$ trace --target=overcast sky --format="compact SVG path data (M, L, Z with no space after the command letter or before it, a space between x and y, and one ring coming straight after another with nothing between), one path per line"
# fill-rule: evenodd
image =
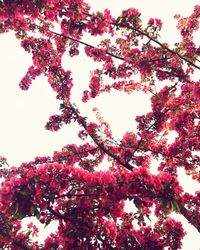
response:
M59 103L55 98L56 94L52 90L43 76L34 81L29 91L22 91L18 86L19 81L25 74L27 69L31 64L31 54L26 53L20 46L20 42L16 39L12 33L0 35L0 53L1 57L0 64L1 79L0 84L0 113L1 117L0 130L0 155L7 157L9 165L18 165L23 162L32 160L36 155L51 155L54 150L59 150L63 146L69 143L78 143L77 135L78 127L74 125L63 127L59 132L53 133L44 129L44 126L50 115L58 113ZM199 1L178 0L174 1L170 0L166 1L154 0L136 0L117 0L113 1L105 0L89 0L93 10L101 10L105 8L111 9L112 14L116 16L124 9L131 7L137 8L142 14L142 18L146 23L150 17L162 18L164 24L162 34L161 41L166 42L173 43L178 41L179 37L175 27L176 23L173 18L174 14L178 13L188 16L192 11L194 5L199 3ZM92 107L97 106L103 115L106 121L110 123L115 136L118 137L126 131L130 131L135 128L134 117L150 110L149 101L148 97L141 94L133 95L128 96L122 93L117 93L113 95L103 95L95 100L81 105L81 111L92 120L94 116L92 112ZM73 70L75 87L73 99L76 103L80 104L81 93L88 82L88 72L94 64L83 56L82 60L76 57L70 60L64 57L63 63L64 67ZM191 249L191 241L193 250L198 250L200 245L200 236L195 229L183 220L184 224L187 228L188 234L184 243L184 250ZM191 192L199 188L199 184L191 182L186 176L183 183L192 183L185 189ZM197 41L200 38L198 33Z

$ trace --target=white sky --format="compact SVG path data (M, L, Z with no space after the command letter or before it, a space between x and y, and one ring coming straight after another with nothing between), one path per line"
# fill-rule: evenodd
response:
M37 78L33 83L28 91L22 91L18 86L19 81L25 74L27 69L31 64L31 54L26 53L20 46L20 42L15 39L14 35L9 33L0 35L0 70L1 74L0 83L0 114L1 118L0 129L0 155L7 157L9 165L18 165L23 162L33 160L34 156L51 155L54 150L59 150L63 146L69 143L78 143L77 134L78 128L76 125L64 126L60 131L53 133L44 129L44 127L50 115L58 113L59 103L55 98L56 94L52 90L44 77ZM137 8L142 14L142 19L146 22L151 16L163 19L163 29L161 39L162 42L169 42L173 43L178 41L179 37L175 27L176 23L173 18L174 14L179 13L183 15L190 15L194 5L199 3L199 1L193 0L178 0L174 1L170 0L166 1L156 0L126 0L120 1L98 0L92 1L93 0L86 1L91 4L94 10L101 10L108 7L115 16L120 14L121 10L131 7ZM94 116L91 110L96 105L103 115L106 121L110 122L112 128L115 136L119 136L126 131L134 130L135 126L134 121L135 116L149 111L149 100L141 94L127 96L126 94L121 93L111 94L103 95L95 100L81 105L81 110L83 114L89 116L92 122ZM75 103L80 104L81 94L85 86L88 82L88 72L95 63L85 57L81 59L77 57L70 60L64 57L63 64L66 68L73 69L75 89L73 91ZM193 250L198 250L200 247L200 236L197 231L184 220L182 221L186 227L188 234L184 242L183 250L191 249L191 241ZM190 192L199 188L199 184L192 182L184 177L182 180ZM196 38L199 42L200 35Z

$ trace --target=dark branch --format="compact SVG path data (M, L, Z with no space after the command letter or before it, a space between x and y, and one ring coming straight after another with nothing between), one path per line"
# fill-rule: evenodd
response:
M200 69L200 67L195 64L191 61L186 58L173 50L164 45L156 39L151 37L149 34L143 31L142 31L139 29L138 28L127 25L123 25L119 23L113 22L111 24L120 28L125 28L133 30L146 37L152 41L160 46L167 51L173 54L178 56L181 59L190 64L194 67L198 69ZM82 13L88 16L91 17L93 16L89 13L84 12ZM195 60L199 61L198 59ZM104 21L106 21L105 18ZM101 18L103 18L102 16Z
M66 38L75 42L77 42L83 45L87 46L91 48L98 48L94 46L83 41L67 36L66 35L55 32L56 31L48 30L51 32L56 35L65 37ZM123 60L125 59L119 56L115 55L108 51L105 51L105 53L111 56L116 58L117 59L125 61Z
M133 30L144 36L145 36L152 41L157 44L164 49L169 52L177 56L181 59L192 65L194 67L198 69L200 69L200 67L195 64L191 61L181 55L177 52L176 52L173 50L164 45L156 39L151 37L151 36L143 31L142 31L137 28L127 25L123 25L116 23L112 23L112 24L121 28L125 28Z
M159 116L159 118L154 121L153 124L152 124L147 128L145 132L148 132L156 123L162 119L165 114L170 110L168 109L167 109L162 113L163 114ZM137 151L138 150L139 150L141 145L143 141L143 137L142 136L138 143L133 153L133 157L134 155Z
M188 210L182 205L178 204L180 208L180 213L194 226L198 231L200 234L200 224L198 222L199 218L193 217L193 214L192 216L190 215L189 217L188 212Z
M83 41L67 36L63 34L61 34L51 30L49 30L49 31L58 36L61 36L73 41L89 47L92 48L98 48L94 46ZM158 72L162 72L167 74L168 75L172 77L176 77L180 80L183 80L189 82L187 83L192 83L192 81L191 81L184 76L180 76L177 74L173 72L166 71L162 71L158 69L155 68L154 70ZM158 58L156 59L144 60L140 62L140 64L145 63L159 61L168 60L172 58L161 58L163 59ZM105 51L106 54L111 56L115 58L120 60L124 61L126 60L122 57L116 55L106 50ZM168 49L171 51L173 52L173 50Z
M103 143L98 142L98 141L95 137L90 134L89 135L98 147L105 153L110 156L116 161L127 169L131 171L135 168L134 167L128 163L125 163L121 161L120 157L115 155L108 150L103 144ZM78 120L80 117L80 116L75 109L71 104L68 105L71 107L68 107L72 110ZM86 122L82 121L81 125L82 125L85 130L87 130L87 126Z

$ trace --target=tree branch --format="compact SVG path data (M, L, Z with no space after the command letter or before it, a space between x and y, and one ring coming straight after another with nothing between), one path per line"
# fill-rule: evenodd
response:
M77 42L83 45L87 46L91 48L98 48L94 46L83 41L67 36L63 34L61 34L51 30L49 30L50 32L56 35L65 37L66 38L75 42ZM105 51L105 53L117 59L124 61L124 58L123 58L119 56L115 55L108 51Z
M98 141L95 137L90 134L89 135L98 147L105 153L111 157L116 161L127 169L131 171L132 171L135 167L129 164L130 163L125 163L121 161L120 157L115 155L108 150L103 144L103 143L98 142ZM81 119L80 115L78 113L72 105L73 104L67 104L71 107L68 107L72 110L75 115L77 119ZM87 126L86 121L85 123L83 119L81 123L81 124L84 129L87 130Z
M76 39L72 37L67 36L63 34L61 34L51 30L48 31L52 32L55 35L64 37L75 42L77 42L83 45L87 46L91 48L99 48L95 46L87 43L83 41ZM159 70L160 69L154 69L155 71L160 72L166 73L167 75L177 77L180 81L181 79L190 83L194 83L188 79L184 76L180 76L177 74L171 72ZM140 62L140 64L145 63L159 61L168 60L172 58L167 58L163 59L157 58L158 59L154 59L146 60L146 59ZM105 53L110 56L120 60L123 61L125 61L126 60L122 57L116 55L106 50L105 49ZM169 49L171 53L171 51L174 51Z
M14 240L13 242L15 246L16 245L18 247L19 247L24 250L30 250L32 249L28 247L18 240Z
M187 219L189 223L195 227L198 231L200 234L200 224L198 222L199 218L192 218L193 216L194 215L190 216L188 215L188 211L183 205L179 204L180 208L180 213Z
M137 32L141 35L145 36L152 41L157 44L164 49L169 52L177 56L181 59L190 64L194 67L200 70L200 67L195 64L189 60L173 50L164 45L156 39L151 37L148 33L146 33L143 31L142 31L137 28L127 25L123 25L116 23L112 23L112 24L121 28L125 28L133 30Z
M147 128L145 132L148 132L158 121L162 119L165 114L170 110L168 109L167 109L161 114L163 115L159 116L159 118L155 120L153 124L152 124ZM143 141L143 137L142 136L138 143L133 153L133 157L134 155L137 151L139 148L140 150L140 145L141 145Z
M199 65L198 67L197 65L186 58L173 50L165 46L160 42L156 39L152 37L147 33L143 31L138 29L138 28L132 26L120 24L121 23L111 22L113 23L109 23L117 27L121 28L125 28L136 31L140 34L147 37L148 39L157 44L164 49L173 54L177 56L181 59L190 64L194 67L198 69L200 69ZM88 13L84 12L82 13L90 17L92 17L92 15ZM105 18L104 21L106 21ZM199 61L198 58L197 61Z
M121 28L125 28L133 30L144 36L145 36L152 41L157 44L164 49L173 54L178 56L181 59L190 64L194 67L198 69L200 69L200 67L195 64L183 56L171 49L164 45L156 39L151 37L149 34L135 27L127 25L123 25L119 23L113 22L111 23L109 23L117 27ZM92 17L92 15L88 13L84 12L82 13L90 17ZM105 20L103 21L106 21L103 17L101 17Z

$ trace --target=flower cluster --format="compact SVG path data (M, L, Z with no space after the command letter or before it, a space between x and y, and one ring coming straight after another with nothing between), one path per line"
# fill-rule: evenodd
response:
M1 180L0 195L0 248L13 249L157 249L181 249L181 241L185 234L181 223L169 218L172 211L181 214L200 232L200 195L198 191L195 195L185 193L178 180L177 170L181 167L196 180L200 181L199 171L200 159L198 155L200 148L199 138L200 114L199 106L200 82L192 79L195 70L200 69L197 64L200 48L196 46L193 35L199 28L200 6L195 6L194 12L188 17L176 16L182 40L171 48L168 44L159 42L159 33L162 26L162 20L152 17L144 28L140 12L133 7L123 11L116 20L106 8L103 12L89 13L90 6L82 0L51 0L37 1L20 0L9 1L0 1L0 33L14 31L17 38L21 40L21 46L26 52L31 53L33 62L20 82L21 89L27 90L34 79L42 74L46 77L57 98L60 102L60 113L50 117L45 128L56 132L65 124L70 124L73 120L80 128L79 136L85 143L81 145L71 144L66 145L59 151L55 151L52 157L36 157L33 161L23 163L18 167L6 165L6 159L1 158L0 171ZM80 112L78 107L71 100L73 85L72 72L62 67L63 54L68 53L70 57L79 56L82 44L86 55L99 67L91 73L88 86L89 90L84 90L82 101L85 102L106 92L111 94L112 89L130 94L136 91L142 91L150 97L151 111L136 117L137 127L136 131L126 132L119 141L113 138L109 124L105 121L99 111L95 108L97 123L87 120ZM40 246L33 240L39 233L33 222L29 224L26 233L22 230L20 222L25 218L34 216L45 226L54 221L58 222L58 228ZM103 37L99 45L89 44L84 41L85 35ZM157 220L155 225L148 225L147 220L150 216L154 207ZM155 159L158 160L157 174L152 174L152 169ZM126 201L132 203L131 212L126 212ZM172 143L169 139L172 131L178 135ZM103 171L102 167L108 170Z

